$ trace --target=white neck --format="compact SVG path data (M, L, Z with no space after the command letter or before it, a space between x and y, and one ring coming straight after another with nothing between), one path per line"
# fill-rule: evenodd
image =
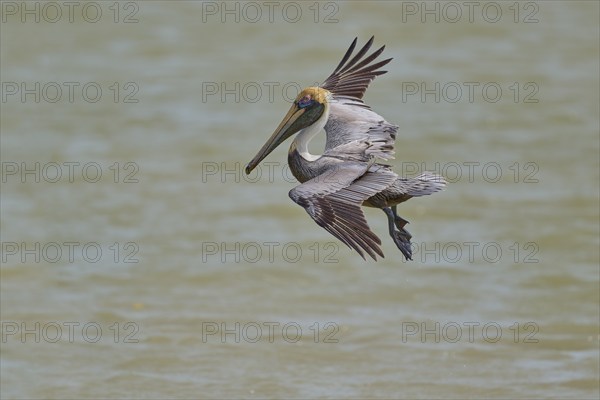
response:
M326 103L323 113L319 119L313 124L299 131L294 140L293 145L301 156L308 161L314 161L321 157L320 155L314 155L309 152L308 148L308 144L324 127L328 119L329 113L329 108Z

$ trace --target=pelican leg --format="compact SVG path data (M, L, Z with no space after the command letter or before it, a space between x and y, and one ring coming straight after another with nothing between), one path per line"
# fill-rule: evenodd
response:
M407 221L396 215L395 206L393 208L387 207L383 208L383 210L386 214L388 218L388 223L389 233L397 247L402 253L405 256L406 260L412 260L412 251L410 239L412 237L409 232L404 229L403 226L406 225ZM401 222L397 222L399 218ZM399 227L399 223L401 226Z
M395 205L391 207L393 213L395 224L399 231L400 230L404 230L408 236L409 240L412 236L409 232L404 229L405 225L409 223L410 222L401 217L397 214L397 205Z

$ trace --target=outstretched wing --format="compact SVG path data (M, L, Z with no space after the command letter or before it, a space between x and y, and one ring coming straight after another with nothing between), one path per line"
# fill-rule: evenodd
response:
M374 40L374 35L370 39L349 62L357 42L357 38L355 38L351 45L334 71L325 81L321 86L333 93L334 97L341 96L347 96L362 100L364 93L369 85L377 75L382 75L388 71L377 70L392 60L391 58L371 64L383 51L385 47L384 45L370 55L363 59L365 55L369 50Z
M330 168L320 175L296 187L289 192L290 198L305 209L315 222L351 248L355 250L365 259L363 251L367 253L376 261L376 255L384 257L380 247L382 241L371 231L361 208L363 201L390 186L396 180L397 175L387 169L374 165L370 171L369 163L346 161Z
M381 158L385 160L394 158L394 143L398 126L388 123L383 117L371 110L369 106L363 103L362 98L370 83L378 76L387 72L378 69L390 62L391 58L376 62L376 58L383 52L385 45L366 57L375 37L371 37L369 41L352 57L357 41L356 37L334 71L321 86L333 93L333 98L330 104L330 111L329 118L324 128L327 132L326 153L342 153L344 149L338 147L354 142L363 142L369 146L364 155Z

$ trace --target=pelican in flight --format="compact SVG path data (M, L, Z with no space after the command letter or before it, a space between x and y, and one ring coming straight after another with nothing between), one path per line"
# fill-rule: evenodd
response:
M363 95L374 78L387 72L379 69L390 62L391 58L375 62L385 45L366 57L375 37L373 37L352 57L357 41L356 37L339 64L321 86L305 88L296 98L289 111L272 135L246 167L245 171L248 175L259 163L279 145L293 134L297 133L288 152L288 164L294 176L301 184L289 191L289 197L306 210L316 223L361 255L365 259L365 252L376 261L376 255L384 257L380 247L381 241L371 230L360 206L381 208L387 216L389 233L395 244L407 260L412 260L411 235L404 227L408 222L397 214L396 205L414 197L428 195L442 190L446 183L441 176L426 171L415 178L402 178L392 171L391 166L375 161L393 159L397 126L389 123L362 101ZM323 128L326 133L326 145L322 155L309 154L308 144Z

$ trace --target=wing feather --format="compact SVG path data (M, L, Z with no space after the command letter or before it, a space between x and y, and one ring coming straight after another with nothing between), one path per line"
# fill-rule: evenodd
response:
M365 253L376 260L377 255L384 257L380 247L382 241L371 230L365 218L361 205L365 200L389 187L397 179L397 175L387 169L379 167L371 169L368 163L346 161L326 171L322 174L298 186L290 191L289 195L292 200L304 208L317 224L351 248L355 250L365 259Z
M327 133L326 149L324 155L337 155L352 154L362 151L366 157L374 156L386 160L394 158L394 143L398 126L389 123L384 118L356 100L348 98L342 98L330 104L330 113L329 118L324 128Z
M348 96L360 101L369 85L376 77L387 72L377 69L390 62L392 58L386 59L373 64L369 64L373 61L382 53L386 46L383 46L362 60L372 46L374 39L373 35L369 40L349 62L348 60L353 52L357 42L356 37L334 71L325 81L321 86L333 93L334 96Z

